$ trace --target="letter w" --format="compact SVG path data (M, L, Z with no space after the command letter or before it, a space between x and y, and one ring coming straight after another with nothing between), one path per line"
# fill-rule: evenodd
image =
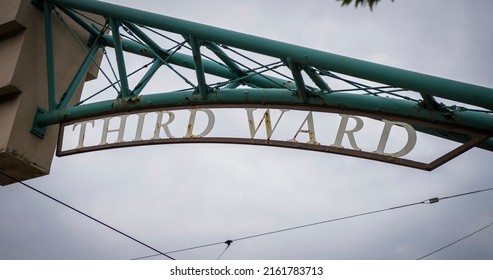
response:
M266 110L262 118L258 124L259 125L255 125L255 121L253 115L253 111L258 110L254 108L244 108L247 112L250 133L251 139L255 139L254 138L263 122L265 121L265 127L266 131L267 139L270 139L284 113L290 110L285 109L280 109L281 113L275 124L273 128L272 127L272 122L269 109Z

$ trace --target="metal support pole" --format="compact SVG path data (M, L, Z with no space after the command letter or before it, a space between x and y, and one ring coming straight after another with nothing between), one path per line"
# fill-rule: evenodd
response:
M304 68L304 71L317 86L323 91L329 92L332 90L331 89L327 83L323 80L313 67L308 67L308 66Z
M157 59L153 62L153 63L151 67L149 69L136 86L132 92L132 96L138 96L142 91L151 79L152 77L162 65L162 64L161 60Z
M120 80L121 85L121 89L120 96L127 100L130 98L130 93L127 76L126 69L123 52L119 29L120 23L119 21L113 18L110 18L110 24L112 31L112 35L114 44L115 54L117 62Z
M287 57L286 61L292 73L293 77L294 80L297 86L297 93L304 103L306 103L308 99L308 95L303 78L300 71L299 66L289 57Z
M214 43L208 42L204 42L204 45L210 50L230 68L230 70L240 77L245 76L245 71L238 66L225 52Z
M426 108L431 109L436 109L440 106L439 105L436 101L434 97L429 95L423 94L421 94L421 95L423 99L423 103L425 104Z
M165 52L159 45L146 34L137 26L134 24L130 22L122 21L122 25L123 24L135 35L141 39L144 43L148 45L151 50L153 51L157 58L159 58L159 57L164 60L166 58L162 56Z
M58 108L66 108L69 103L74 95L77 89L84 80L87 74L89 68L93 62L96 54L100 47L98 42L95 42L92 47L75 76L73 80L66 91L57 107Z
M206 100L207 99L208 89L206 82L203 64L202 63L202 58L200 50L199 42L191 35L189 37L189 43L192 49L193 58L194 62L198 85L198 90L204 100Z
M54 53L53 34L51 18L51 12L54 5L48 2L44 2L44 11L45 33L46 49L47 71L48 97L48 110L52 111L56 109L55 86L55 76Z
M95 36L95 37L99 35L100 31L83 20L75 13L73 11L62 6L60 7L57 6L59 9L67 15L73 20L87 31L93 36Z

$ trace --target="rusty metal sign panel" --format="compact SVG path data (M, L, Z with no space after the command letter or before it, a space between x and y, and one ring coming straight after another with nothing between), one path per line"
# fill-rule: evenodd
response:
M57 156L63 156L106 149L145 145L180 143L225 143L259 145L283 147L330 153L374 160L426 170L432 170L471 148L489 137L472 131L447 131L447 128L431 126L427 128L460 135L466 139L463 144L422 133L414 129L423 125L385 119L379 120L368 117L335 113L281 109L233 108L223 109L202 108L198 109L144 111L61 123L57 152Z

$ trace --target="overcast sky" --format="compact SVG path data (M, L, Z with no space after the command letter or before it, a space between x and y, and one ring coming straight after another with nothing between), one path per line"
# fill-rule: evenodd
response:
M268 147L216 144L179 144L118 149L82 154L54 159L50 175L26 182L164 252L219 242L315 222L491 187L493 153L475 148L431 172L423 171L366 160L322 153ZM382 0L372 12L367 8L342 7L335 0L315 1L195 1L187 0L166 2L150 0L132 1L114 0L109 2L313 48L329 52L489 87L493 87L491 15L493 11L493 2L486 0L468 1ZM416 259L471 233L493 222L493 191L442 201L432 205L422 205L255 238L234 242L221 259ZM0 188L0 259L132 259L156 253L18 184ZM434 255L428 259L493 259L493 226ZM220 245L172 254L175 259L216 259L227 245Z

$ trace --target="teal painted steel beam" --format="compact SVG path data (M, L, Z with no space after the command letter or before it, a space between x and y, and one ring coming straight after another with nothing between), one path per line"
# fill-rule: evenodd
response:
M297 91L296 91L299 96L303 101L305 104L307 101L309 96L308 95L303 78L301 74L301 71L298 65L289 57L286 58L286 59L288 66L290 69L295 82L296 83Z
M165 51L152 39L143 32L139 27L134 24L130 22L122 21L123 24L135 35L147 45L154 54L157 57L161 57L162 59L166 59L163 56L165 55Z
M204 46L208 48L210 50L229 67L229 69L239 77L245 76L245 71L238 66L225 52L214 43L209 42L205 41L207 42L204 42Z
M127 76L126 67L123 52L122 44L119 29L120 25L120 21L110 17L110 24L112 32L112 36L114 45L115 53L118 69L120 81L121 89L120 94L123 98L127 100L131 97L129 87Z
M72 99L75 93L79 87L84 81L86 77L88 69L92 64L94 62L94 58L96 54L100 47L98 42L94 42L94 43L82 64L75 76L64 95L62 97L60 102L56 108L66 108Z
M56 104L55 81L55 70L54 53L53 34L51 18L52 14L51 13L53 6L50 2L44 2L44 12L45 34L46 60L47 64L47 68L48 102L48 110L52 111L56 109Z
M91 35L95 37L100 35L100 31L95 28L82 19L75 13L73 11L62 6L57 6L59 9L67 15L78 24L91 34Z
M162 65L162 61L158 59L156 59L148 70L145 74L141 79L132 92L132 96L138 96L151 79L152 77Z
M208 99L207 98L207 95L209 90L206 82L203 64L202 61L202 56L200 50L200 43L191 34L188 38L189 44L190 45L192 49L193 59L195 67L195 71L197 79L198 84L197 89L198 87L198 91L204 100Z
M324 81L316 71L317 70L313 68L308 66L303 69L304 71L317 86L323 91L329 92L332 90L331 89L328 84Z
M83 105L41 114L36 122L40 126L46 126L65 121L69 121L97 116L141 110L152 110L157 108L168 109L203 107L218 107L222 108L237 107L252 107L291 108L297 110L308 110L362 115L377 119L385 118L403 121L411 121L427 126L441 125L455 129L475 130L487 134L493 133L493 116L479 112L467 111L458 111L446 114L442 111L426 110L417 106L415 102L368 95L359 95L336 92L311 98L304 104L292 91L285 89L224 89L211 92L205 100L195 94L193 90L144 95L139 99L132 102L121 102L110 100Z
M228 89L233 89L237 88L242 84L238 82L232 82L228 84L223 88Z
M155 28L184 35L191 35L198 39L206 40L282 59L290 56L294 62L300 65L307 65L389 85L415 91L424 94L443 98L473 105L493 110L493 89L452 80L419 73L338 55L268 39L187 21L153 13L141 11L112 4L97 1L59 0L49 0L50 2L89 12L118 18Z
M440 106L433 96L428 95L424 94L421 94L422 98L423 98L423 102L426 106L427 108L432 109L438 109Z

